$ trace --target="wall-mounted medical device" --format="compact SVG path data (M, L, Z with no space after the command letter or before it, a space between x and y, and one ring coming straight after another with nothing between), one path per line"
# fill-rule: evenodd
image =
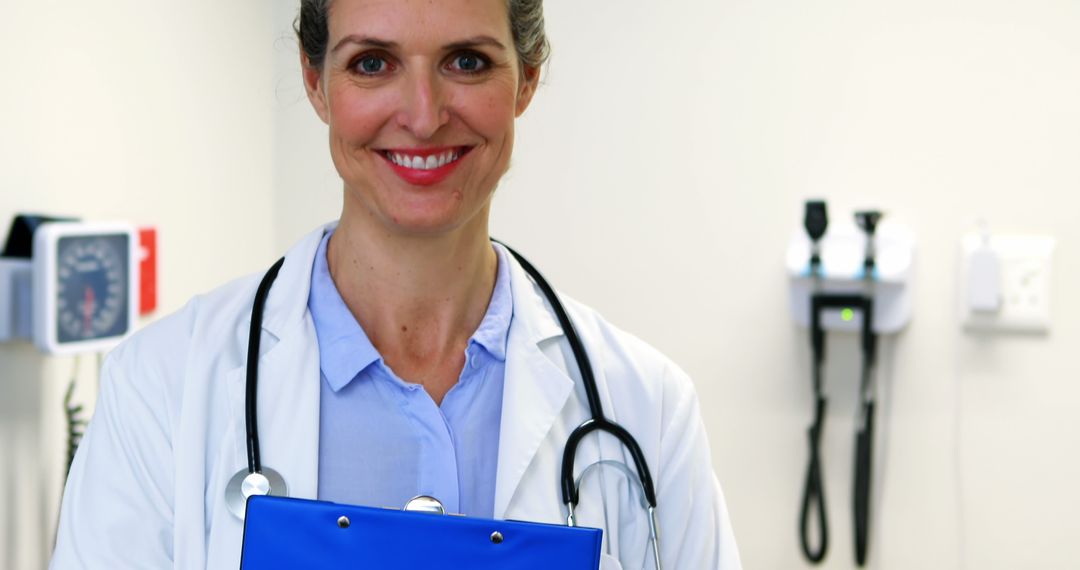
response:
M876 398L874 375L879 335L898 332L909 322L912 311L911 281L913 274L914 240L912 233L901 226L883 223L883 213L876 211L855 212L853 223L831 225L824 201L809 201L805 205L804 230L793 238L788 248L786 264L790 283L790 301L795 321L809 329L812 354L812 378L815 399L813 421L808 431L809 458L800 513L800 538L804 556L814 564L823 561L828 550L829 531L820 448L827 412L823 375L827 331L850 332L859 334L861 357L859 392L860 409L856 436L853 496L856 563L861 567L865 564L868 549ZM816 545L811 538L811 527L815 521L818 528Z
M850 221L832 222L816 241L805 231L795 232L789 243L785 263L790 282L790 305L793 317L800 326L809 327L811 323L811 300L815 292L838 293L863 292L867 282L867 250L872 246L874 263L870 277L875 289L874 324L874 332L881 334L895 333L904 328L911 319L913 307L912 283L915 241L913 232L906 227L882 218L872 235L860 226L854 216ZM828 331L859 332L862 318L856 311L839 307L825 311L822 317L822 327ZM812 202L810 208L825 210L825 202ZM816 250L819 261L816 270L811 262Z
M133 331L140 312L140 243L138 230L131 224L119 222L88 222L39 216L18 216L13 224L0 264L0 342L29 338L42 351L51 354L70 354L108 350Z

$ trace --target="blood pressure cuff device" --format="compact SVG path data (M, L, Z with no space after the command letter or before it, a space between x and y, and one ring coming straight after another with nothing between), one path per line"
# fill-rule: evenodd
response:
M241 566L242 570L313 568L352 568L390 570L418 569L443 570L459 569L480 570L598 570L603 532L598 529L514 521L502 521L432 513L350 506L327 502L271 496L252 496L247 503Z
M20 214L15 217L10 228L2 253L0 257L30 259L32 258L33 235L37 228L47 223L56 222L69 222L78 221L78 218L44 216L38 215Z

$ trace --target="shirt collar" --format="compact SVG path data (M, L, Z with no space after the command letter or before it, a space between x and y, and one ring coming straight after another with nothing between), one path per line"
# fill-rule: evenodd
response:
M494 247L497 257L497 270L495 286L485 315L481 323L470 339L470 344L475 343L485 349L491 356L500 361L505 361L508 334L513 315L513 301L511 289L510 262L508 255L502 248Z
M313 321L319 348L320 369L335 393L348 384L363 370L381 358L378 352L343 300L334 283L330 273L327 258L327 247L332 231L323 237L314 259L308 305Z
M308 303L318 341L321 370L331 388L336 392L346 386L366 368L382 358L343 300L330 274L327 256L327 246L333 231L328 231L320 242L312 268L311 285ZM505 362L508 333L513 315L510 266L508 255L502 248L495 247L497 258L497 270L495 286L485 316L468 343L481 346L491 357Z

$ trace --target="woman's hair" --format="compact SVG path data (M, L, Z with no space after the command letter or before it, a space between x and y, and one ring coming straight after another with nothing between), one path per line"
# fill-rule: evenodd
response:
M538 69L546 62L550 52L550 47L544 30L543 0L505 0L508 4L510 24L517 54L522 66ZM294 29L309 63L312 67L323 68L329 40L328 20L331 0L301 0L300 12L294 23Z

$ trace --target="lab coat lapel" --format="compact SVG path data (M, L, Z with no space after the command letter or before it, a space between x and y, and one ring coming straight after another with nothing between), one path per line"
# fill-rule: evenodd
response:
M311 270L315 252L327 226L309 234L286 254L286 260L272 288L266 305L258 366L257 418L262 464L279 472L286 481L290 497L317 498L318 474L320 375L317 336L307 308ZM246 428L244 398L246 383L246 367L242 366L229 375L234 430L237 434L238 463L246 466ZM248 324L239 334L246 352Z
M497 519L504 517L526 471L559 416L574 388L574 382L565 371L545 355L538 345L545 340L561 335L562 331L542 296L518 264L514 262L511 269L511 280L514 309L514 315L509 332L505 372L494 515Z
M278 471L286 480L289 496L313 499L317 497L319 432L319 404L320 388L319 360L314 328L309 318L305 319L259 360L258 423L262 464Z

